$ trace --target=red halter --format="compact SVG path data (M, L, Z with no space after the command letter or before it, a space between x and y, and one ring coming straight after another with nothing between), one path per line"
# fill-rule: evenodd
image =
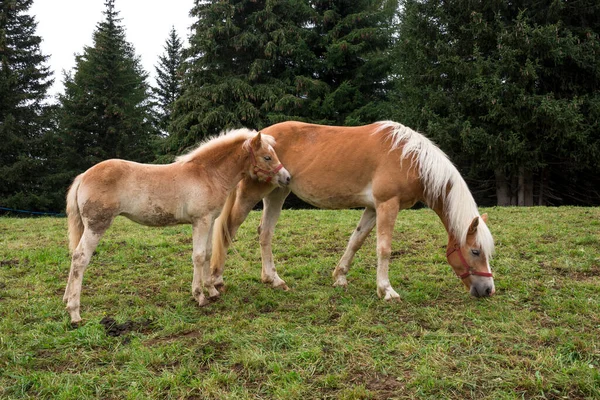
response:
M252 160L253 170L256 175L260 178L259 173L266 176L265 182L270 183L272 179L283 167L281 163L276 167L272 170L265 170L258 167L255 155L251 143L248 147Z
M466 268L466 272L462 274L455 273L460 279L464 279L471 275L474 275L486 277L493 277L493 274L490 272L480 272L475 270L470 266L469 266L460 249L460 247L456 246L452 249L448 249L446 254L447 260L450 255L457 251L462 264Z

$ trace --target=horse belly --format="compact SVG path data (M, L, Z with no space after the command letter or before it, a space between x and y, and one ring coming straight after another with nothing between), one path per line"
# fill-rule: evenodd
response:
M185 212L173 210L173 205L169 206L158 201L143 201L123 207L123 210L120 214L137 223L148 226L170 226L180 224L190 223L190 220L184 217Z
M304 201L316 207L324 209L344 209L360 207L375 207L372 191L370 185L366 187L361 191L354 191L349 189L343 190L332 190L332 188L320 188L317 190L311 189L297 185L292 185L292 192Z

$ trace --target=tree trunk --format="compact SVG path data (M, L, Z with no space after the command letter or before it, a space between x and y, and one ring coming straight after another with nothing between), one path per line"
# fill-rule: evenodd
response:
M538 206L542 206L546 205L546 192L545 194L546 188L546 183L547 177L546 168L543 168L540 174L539 181L539 187Z
M511 206L511 192L509 183L504 172L500 169L496 169L495 172L496 187L497 205L500 206Z
M533 174L530 170L526 170L523 166L519 168L518 187L518 206L533 206Z

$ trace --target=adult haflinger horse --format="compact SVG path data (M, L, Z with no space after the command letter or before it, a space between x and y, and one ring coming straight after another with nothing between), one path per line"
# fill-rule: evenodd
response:
M282 165L273 149L274 138L244 128L220 135L187 154L180 157L172 164L162 165L141 164L123 160L114 159L101 162L75 178L67 196L67 208L69 231L69 246L72 253L71 268L63 300L67 303L72 323L80 322L80 296L84 271L101 237L116 216L122 215L140 224L151 226L165 226L179 224L193 224L193 261L194 269L192 287L193 296L202 306L208 302L203 290L211 297L218 296L218 292L212 284L210 277L210 263L213 225L228 196L242 178L266 182L266 186L278 185L283 186L289 184L290 174Z
M226 251L229 241L254 205L263 197L264 209L259 229L262 260L262 281L275 287L288 288L275 269L271 247L273 231L284 201L290 190L303 200L320 208L337 209L355 207L366 207L339 263L333 272L334 286L347 286L346 276L355 253L361 246L372 229L377 225L377 294L387 300L400 298L389 282L388 273L393 229L398 212L422 201L436 212L448 232L447 261L474 297L491 296L495 291L489 260L494 248L494 241L486 223L486 215L479 215L475 202L464 180L445 154L427 138L411 129L395 122L386 121L358 127L336 127L293 122L279 123L261 131L276 138L276 152L294 178L289 187L273 189L267 185L244 179L232 193L215 225L213 257L211 263L214 285L223 285L223 273Z

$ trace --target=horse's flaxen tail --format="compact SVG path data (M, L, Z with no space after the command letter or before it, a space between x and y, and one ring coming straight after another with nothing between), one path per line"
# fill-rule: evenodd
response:
M73 253L83 235L84 227L77 200L77 194L83 174L81 174L75 178L69 190L66 198L67 202L66 211L68 219L69 251Z
M227 251L232 242L232 238L229 229L229 218L237 196L237 185L230 193L226 201L219 217L215 221L213 229L212 255L211 258L211 269L213 273L217 272L222 273L222 269L224 265Z

